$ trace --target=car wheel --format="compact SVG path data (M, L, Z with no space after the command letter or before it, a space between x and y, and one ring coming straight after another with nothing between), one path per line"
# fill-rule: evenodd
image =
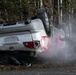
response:
M39 9L37 12L37 18L41 19L44 25L45 30L47 34L48 35L49 35L51 31L50 26L50 22L47 14L45 10L46 9L41 8L43 9Z

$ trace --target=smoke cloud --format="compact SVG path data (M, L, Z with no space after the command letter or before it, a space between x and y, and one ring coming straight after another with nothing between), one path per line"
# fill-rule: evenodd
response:
M52 33L54 34L49 37L52 38L52 43L50 44L50 48L45 52L40 55L41 58L45 60L42 61L45 61L47 63L59 64L63 64L72 63L70 62L74 63L76 60L76 34L74 33L73 32L70 36L67 32L67 34L64 32L60 29L58 29L54 27ZM64 37L63 40L62 40L59 38L61 41L62 42L58 42L56 41L57 37L56 39L57 35L57 34ZM60 44L63 43L62 45ZM67 35L67 38L66 36Z

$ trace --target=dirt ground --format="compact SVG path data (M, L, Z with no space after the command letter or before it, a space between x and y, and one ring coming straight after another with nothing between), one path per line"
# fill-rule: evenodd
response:
M15 66L9 65L5 66L1 65L0 68L0 75L76 75L76 65L75 64L73 65L74 64L70 65L59 65L55 64L57 65L53 64L55 65L51 64L37 64L33 65L29 66L31 67L23 66Z

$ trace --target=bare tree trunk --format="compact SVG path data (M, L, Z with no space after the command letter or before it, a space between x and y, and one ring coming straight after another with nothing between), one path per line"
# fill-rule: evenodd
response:
M22 9L22 0L20 0L20 9L21 11ZM20 17L22 21L23 17L22 11L20 13Z
M39 0L36 0L36 7L38 11L39 8Z
M63 16L62 11L63 13L62 8L62 1L64 0L60 0L60 8L61 6L60 11L60 25L62 22L62 18Z
M73 32L76 33L76 9L74 9L73 16Z
M58 8L58 0L53 0L53 25L58 28L59 26L59 21Z
M41 0L35 0L35 5L37 10L43 6L43 1Z
M44 1L40 0L39 1L40 8L43 7L43 2Z
M5 10L5 20L8 21L8 13L6 7ZM7 2L6 0L5 0L5 6Z
M69 13L68 19L69 21L68 20L69 24L69 37L71 35L72 27L72 11L70 3L69 4L68 14ZM70 2L71 0L68 1Z

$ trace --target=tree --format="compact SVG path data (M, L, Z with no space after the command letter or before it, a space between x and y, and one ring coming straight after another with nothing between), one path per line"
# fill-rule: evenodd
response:
M47 11L53 18L53 23L55 27L59 27L59 25L61 22L65 22L68 23L70 10L71 12L70 16L72 13L73 15L71 16L75 16L76 11L76 0L0 0L0 19L7 20L8 19L9 20L13 20L17 21L27 19L27 18L35 15L37 10L38 9L42 7L44 7ZM66 18L64 17L67 16ZM73 18L76 19L75 17Z
M58 28L59 24L59 18L58 15L59 17L58 12L58 0L53 0L53 25Z

